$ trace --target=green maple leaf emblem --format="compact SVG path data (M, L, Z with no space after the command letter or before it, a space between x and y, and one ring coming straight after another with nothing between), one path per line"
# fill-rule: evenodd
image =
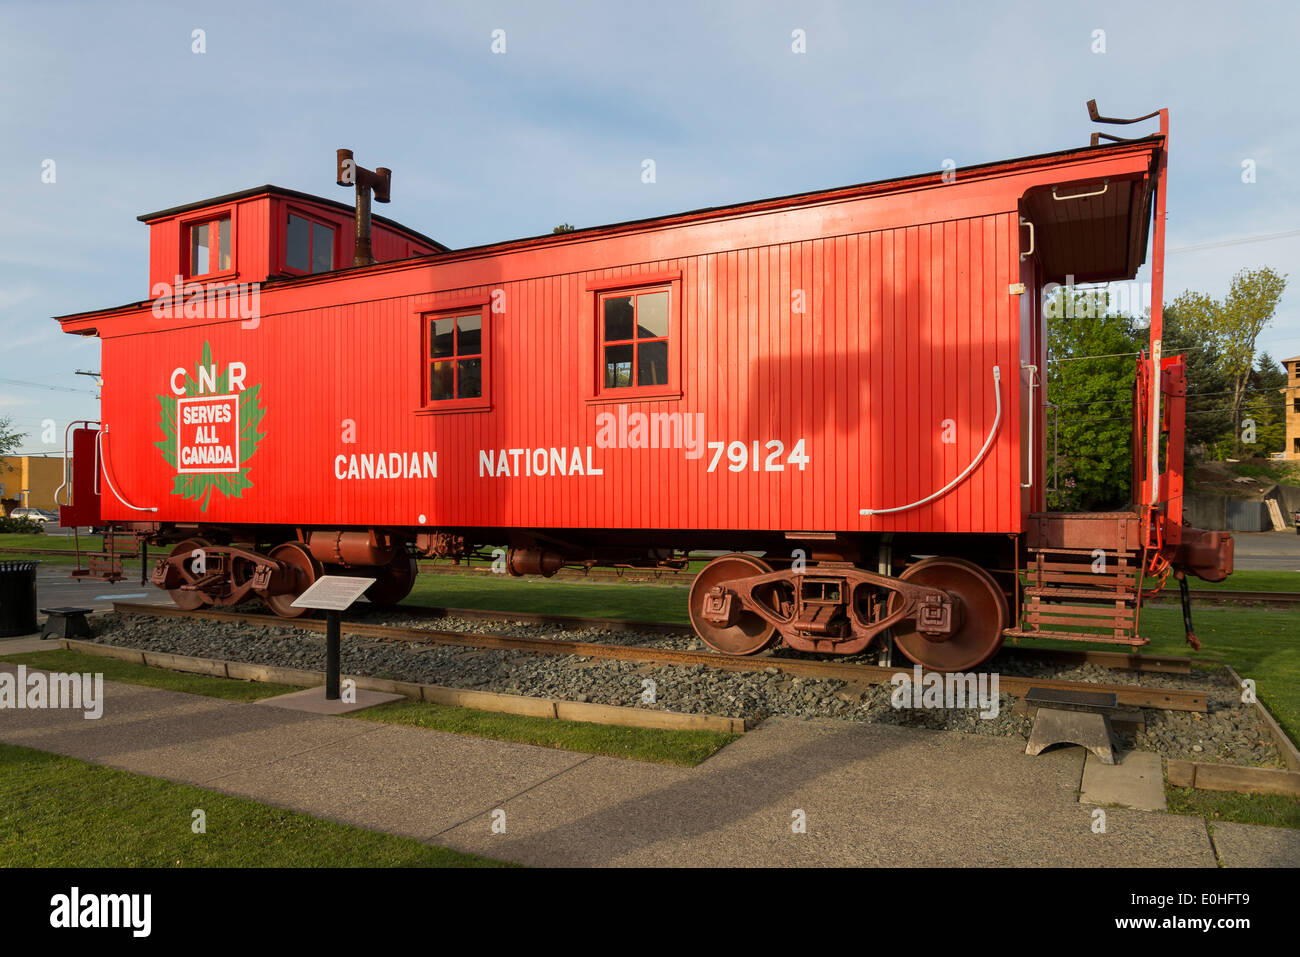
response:
M242 497L243 490L253 486L248 477L248 464L265 434L257 429L266 411L259 402L260 384L246 388L239 396L239 461L242 467L236 472L179 473L175 477L172 493L201 503L201 510L206 511L213 489L229 497ZM159 422L164 439L155 443L171 467L178 469L177 450L178 445L177 396L159 394L160 414ZM199 369L213 366L210 344L205 341L201 358L192 377L187 374L185 381L185 397L199 396ZM217 378L215 395L227 394L229 388L229 366Z

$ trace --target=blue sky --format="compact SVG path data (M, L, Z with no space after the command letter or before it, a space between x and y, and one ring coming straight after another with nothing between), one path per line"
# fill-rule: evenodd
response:
M938 169L947 158L964 165L1066 148L1087 142L1086 100L1096 96L1103 113L1134 116L1165 105L1172 110L1167 297L1189 287L1220 297L1237 269L1267 265L1291 274L1292 286L1261 345L1278 357L1300 354L1300 236L1180 251L1183 247L1300 230L1300 89L1295 62L1300 9L1293 4L983 3L979 4L751 3L71 3L7 1L0 11L0 171L6 187L0 213L0 413L30 434L22 451L58 451L67 420L98 417L94 395L58 390L94 388L76 369L98 369L98 341L64 336L50 317L147 297L147 231L137 214L269 182L350 202L333 182L334 149L350 146L363 166L393 168L393 202L381 212L455 247L542 233L562 221L584 226ZM58 444L42 445L39 426L48 417L58 422ZM641 183L644 158L656 160L657 182ZM806 31L806 54L791 52L794 29ZM1255 160L1256 183L1242 183L1242 161ZM492 53L492 32L505 30L506 53ZM206 53L191 52L195 29L205 30ZM40 181L45 159L56 162L56 182ZM1105 53L1093 53L1095 30L1105 30Z

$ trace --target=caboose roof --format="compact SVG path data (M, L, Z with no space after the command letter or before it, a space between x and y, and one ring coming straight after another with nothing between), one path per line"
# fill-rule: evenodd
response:
M1091 198L1072 203L1055 201L1050 185L1025 188L1021 207L1038 222L1043 240L1038 254L1043 263L1043 281L1100 282L1133 278L1146 257L1155 175L1142 175L1110 183L1094 204ZM936 188L946 184L943 170L873 181L576 229L565 233L550 233L454 249L393 221L374 216L379 221L439 247L435 254L309 275L272 277L265 285L306 284L410 267L429 262L450 263L527 249L532 250L657 229L895 193ZM1160 133L1132 140L1080 147L956 168L953 172L961 182L1032 174L1040 183L1053 167L1135 153L1150 153L1149 174L1154 174L1164 139ZM351 213L352 206L270 184L137 217L146 222L229 201L268 193L327 204ZM63 322L135 309L149 303L145 301L54 317ZM1060 199L1069 200L1104 184L1076 179ZM1062 183L1072 180L1063 168Z
M268 184L140 215L137 221L149 223L208 207L221 205L265 195L270 195L306 201L329 206L350 214L354 211L353 207L338 201L299 191ZM372 214L372 220L402 232L412 238L428 243L443 251L448 251L449 247L396 221L383 216Z

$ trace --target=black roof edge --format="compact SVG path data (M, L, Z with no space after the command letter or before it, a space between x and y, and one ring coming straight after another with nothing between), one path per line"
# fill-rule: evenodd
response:
M137 220L145 223L212 206L220 205L268 193L322 204L352 213L354 208L338 201L292 189L267 184L260 186L177 206L138 216ZM412 237L432 245L444 252L451 251L450 247L403 224L389 218L372 213L372 220L401 231Z

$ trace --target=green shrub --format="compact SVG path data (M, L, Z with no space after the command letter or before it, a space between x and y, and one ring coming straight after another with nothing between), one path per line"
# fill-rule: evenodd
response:
M0 533L13 533L36 534L44 533L44 526L40 523L24 518L14 518L6 516L0 518Z

